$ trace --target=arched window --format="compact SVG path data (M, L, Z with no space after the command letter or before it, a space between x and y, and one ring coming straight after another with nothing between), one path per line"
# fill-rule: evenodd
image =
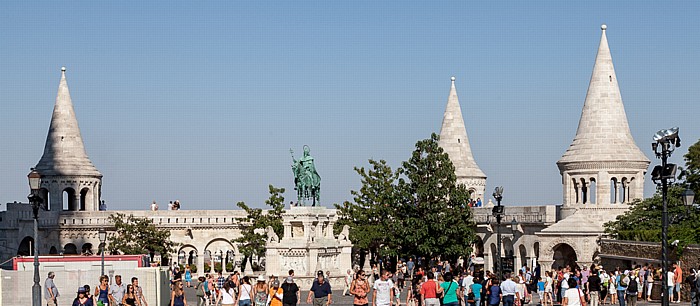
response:
M63 190L63 210L68 211L77 211L78 209L75 196L76 193L74 189L70 188L67 188Z
M17 255L20 256L29 256L33 255L34 241L32 237L28 236L21 241L21 242L18 248Z
M76 245L72 243L69 243L64 246L64 254L67 255L76 255L78 254Z

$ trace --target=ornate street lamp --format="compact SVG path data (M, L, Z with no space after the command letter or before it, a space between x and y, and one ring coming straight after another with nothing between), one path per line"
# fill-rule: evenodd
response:
M28 199L31 205L34 219L34 260L34 283L32 287L32 306L41 306L41 287L39 283L40 279L39 272L38 245L38 213L43 201L41 197L38 194L41 181L41 175L39 172L32 168L28 176L31 193L28 197Z
M682 196L683 202L689 212L690 207L694 205L694 202L695 194L693 190L687 187L685 191L682 194Z
M100 228L99 232L98 233L98 237L100 242L101 260L101 274L99 275L105 275L104 270L104 250L106 239L107 234L104 228Z
M654 182L662 187L663 212L662 213L662 284L668 284L668 239L667 235L668 229L668 204L667 197L669 180L675 180L676 165L667 163L667 159L672 154L676 147L680 147L681 142L678 133L679 129L677 127L658 131L653 137L652 149L654 150L656 157L661 159L662 164L654 167L651 175ZM662 306L668 306L669 302L668 291L662 290L661 300Z
M497 206L493 206L492 213L495 218L496 216L497 224L497 236L498 248L497 253L498 264L497 268L498 270L499 280L502 280L503 276L503 272L502 251L501 223L502 218L505 213L504 208L501 204L503 189L502 185L494 189L493 196L497 202Z

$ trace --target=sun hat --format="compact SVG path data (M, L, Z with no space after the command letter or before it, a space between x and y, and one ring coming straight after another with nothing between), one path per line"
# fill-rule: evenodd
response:
M257 282L265 282L265 279L263 275L259 275L257 278Z

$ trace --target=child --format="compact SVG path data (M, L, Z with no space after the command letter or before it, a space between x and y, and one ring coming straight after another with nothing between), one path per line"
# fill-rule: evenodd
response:
M545 283L545 279L542 277L540 277L538 283L537 281L537 286L538 290L537 290L539 298L540 304L542 304L542 302L544 299Z

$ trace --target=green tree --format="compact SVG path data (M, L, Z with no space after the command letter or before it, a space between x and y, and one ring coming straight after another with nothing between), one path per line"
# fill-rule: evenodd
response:
M166 229L158 229L153 223L151 219L137 217L120 213L110 215L109 220L114 224L116 235L110 239L107 249L110 253L120 252L127 255L160 253L166 263L169 255L173 253L177 244L170 240L170 231Z
M354 169L360 176L362 185L359 191L350 191L354 198L353 202L345 201L342 205L334 204L338 211L339 219L335 226L336 234L345 224L350 226L349 238L360 251L363 258L368 253L376 255L390 255L386 251L395 247L381 248L389 245L390 241L388 236L389 228L385 218L392 215L390 203L395 202L395 195L396 183L398 176L384 160L377 161L370 159L371 169L367 170L363 167Z
M267 237L265 230L269 225L280 238L283 234L282 214L284 213L284 197L281 195L285 192L285 188L276 188L272 185L269 185L269 189L270 197L264 202L272 208L265 213L262 209L249 207L243 201L236 204L246 212L246 216L241 218L237 218L241 228L241 236L231 241L239 245L239 251L245 256L242 264L243 269L249 261L252 262L252 257L256 256L260 257L264 256Z
M418 141L410 159L402 163L402 167L399 172L402 177L399 181L397 187L399 195L397 201L393 202L396 215L392 223L392 230L402 248L402 253L419 255L429 257L439 254L448 257L467 256L471 249L471 245L475 237L475 225L471 210L468 206L469 192L464 185L458 184L454 166L448 156L438 144L439 136L433 133L430 138Z
M438 144L439 136L433 133L429 139L418 141L410 159L402 163L402 167L393 172L385 161L369 161L372 167L368 172L363 168L354 168L361 178L362 186L359 191L351 191L355 202L346 202L335 207L339 210L339 220L336 226L336 230L345 225L350 225L350 238L356 247L381 255L414 255L430 257L437 254L455 258L461 255L468 255L471 244L475 237L475 226L471 210L467 205L469 198L469 193L465 186L456 184L455 169L448 156Z
M685 165L685 169L681 172L681 177L697 195L700 195L700 140L694 144L689 147L688 152L684 155Z

